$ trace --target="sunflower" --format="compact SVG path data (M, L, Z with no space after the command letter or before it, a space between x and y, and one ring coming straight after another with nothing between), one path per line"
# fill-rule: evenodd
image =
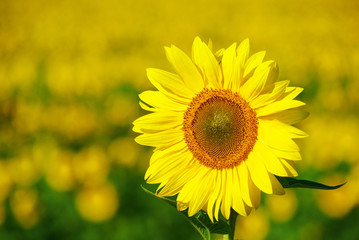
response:
M206 43L196 36L192 48L192 59L175 46L165 47L166 55L177 74L157 69L147 69L147 76L158 91L146 91L140 94L140 106L150 113L135 120L133 130L142 134L135 139L138 144L155 147L145 179L149 184L160 184L157 191L158 196L177 196L177 208L181 211L188 209L188 215L192 216L200 210L206 211L211 220L218 219L220 209L223 216L228 219L232 209L243 216L247 216L253 208L258 208L262 191L268 194L284 194L283 188L275 176L292 177L297 175L293 162L301 159L299 149L293 139L308 136L304 132L292 126L307 116L299 107L306 103L293 99L304 89L296 87L288 87L289 81L278 81L278 67L274 61L263 61L265 55L264 51L249 56L249 43L248 39L221 50L214 54Z

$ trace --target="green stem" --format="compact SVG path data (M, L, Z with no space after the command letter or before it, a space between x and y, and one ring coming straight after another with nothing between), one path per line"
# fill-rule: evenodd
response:
M229 240L234 240L235 227L236 221L238 214L237 212L232 209L231 208L231 212L229 220L229 224L231 231L229 235Z
M225 235L221 234L211 234L211 235L210 239L213 240L230 240L229 235L227 234L223 234Z

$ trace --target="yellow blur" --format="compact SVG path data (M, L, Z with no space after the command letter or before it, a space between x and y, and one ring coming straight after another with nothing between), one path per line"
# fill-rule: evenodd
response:
M146 169L148 162L148 153L132 142L133 135L129 133L132 121L140 115L136 93L151 87L144 73L147 67L169 68L162 46L174 44L189 52L193 38L198 35L205 39L212 38L214 51L249 37L254 51L266 49L268 58L277 60L281 70L280 79L291 79L293 84L305 87L304 94L311 116L301 124L311 137L301 142L303 153L303 162L297 164L303 170L313 167L319 171L332 171L343 162L351 167L349 175L329 174L323 182L337 184L350 179L358 182L359 156L357 145L359 138L359 80L359 32L357 28L359 20L359 6L354 0L342 1L304 1L296 2L281 0L275 2L267 0L183 1L126 1L104 0L88 1L2 0L0 7L0 226L6 219L4 201L9 200L15 219L26 229L36 225L40 217L39 211L38 192L32 187L44 178L49 187L60 192L75 191L74 201L80 215L88 221L101 222L112 218L120 207L121 190L116 189L108 177L113 167ZM349 184L336 192L319 192L315 198L319 207L328 217L337 218L345 217L359 202L359 194L354 184ZM286 196L268 196L266 207L273 220L279 222L289 221L297 210L297 198L294 192L288 191ZM250 239L265 239L270 226L266 212L259 210L249 217L238 222L240 237L246 236Z

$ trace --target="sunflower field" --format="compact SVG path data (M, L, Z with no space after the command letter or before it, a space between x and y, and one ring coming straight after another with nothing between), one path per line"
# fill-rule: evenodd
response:
M213 43L213 52L249 37L251 54L266 49L266 59L274 59L279 65L279 80L291 80L291 85L304 88L298 99L306 103L304 109L311 114L297 126L310 136L296 141L300 147L303 160L296 163L300 179L308 179L330 185L347 184L336 190L286 189L286 194L281 196L262 194L260 206L247 217L239 217L236 223L236 237L240 239L329 240L333 239L354 240L359 239L359 100L359 2L354 0L334 1L272 1L264 0L184 1L146 0L133 1L97 0L90 1L0 0L0 240L52 239L95 240L99 239L118 240L154 240L202 239L188 221L170 206L145 193L141 185L155 192L157 186L146 184L144 178L154 148L139 146L133 139L139 135L132 131L134 120L148 112L140 109L138 94L146 90L156 90L146 77L146 69L155 67L172 71L163 47L173 44L190 54L193 40L198 35L204 41Z

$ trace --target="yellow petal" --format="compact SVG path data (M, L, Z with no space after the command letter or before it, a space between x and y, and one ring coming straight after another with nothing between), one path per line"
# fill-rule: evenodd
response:
M247 216L249 213L250 209L243 201L242 194L240 186L240 175L239 175L237 167L233 169L233 186L232 195L233 209L238 213L243 216Z
M239 44L239 45L237 49L237 57L239 60L239 66L241 69L243 76L243 72L242 70L244 70L245 64L247 62L250 50L249 40L248 38L244 40Z
M208 43L207 45L211 52L213 52L213 42L211 38L209 38Z
M274 61L267 61L265 62L260 64L255 70L253 74L243 85L240 89L241 96L248 101L250 101L261 93L265 87L269 76L272 71L275 71L275 67L276 65Z
M305 103L297 100L280 100L282 101L277 101L261 108L256 109L257 115L257 117L260 117L273 114L276 113L289 109L296 108L305 105Z
M280 159L280 160L285 167L288 173L288 176L291 177L297 177L298 175L297 171L296 171L294 162L289 160Z
M152 107L151 107L140 101L139 100L139 104L142 109L147 111L156 112L160 110Z
M273 102L280 98L285 92L286 89L289 83L289 81L281 81L275 83L273 88L271 92L269 93L264 94L260 95L249 102L250 106L254 109L260 108Z
M230 85L231 86L230 89L234 92L238 93L240 89L240 87L242 83L242 79L241 74L243 73L240 66L241 62L240 64L241 59L238 57L234 59L233 68L233 76L232 81Z
M265 51L261 51L261 52L256 53L249 57L245 64L244 69L245 67L244 71L243 78L247 78L248 77L253 73L254 69L258 67L263 61L264 57L266 53Z
M262 116L261 119L266 120L270 120L277 119L280 121L290 125L293 124L297 123L305 119L309 116L309 112L306 111L302 109L298 108L299 109L291 109L280 112L265 116Z
M290 138L304 138L309 136L308 134L301 130L295 127L282 122L277 120L274 120L270 121L265 121L268 123L272 125L275 129L279 129L284 132L288 134Z
M278 180L273 174L269 173L270 180L271 182L272 190L273 194L280 195L286 194L285 193L284 189L283 187Z
M272 152L270 148L265 145L264 143L259 140L258 140L255 145L253 152L257 154L259 158L264 164L266 168L269 172L278 176L283 176L287 178L288 174L285 167L284 167L282 163L276 155Z
M178 201L177 202L177 210L179 211L183 211L187 209L189 205L188 203L182 203Z
M287 87L285 95L282 100L291 100L298 96L303 90L303 88L299 87Z
M151 106L162 110L179 111L186 111L186 110L188 106L187 104L182 104L172 100L162 93L158 91L145 91L139 95L139 97L142 101Z
M286 151L276 150L278 149L271 148L271 151L279 158L286 159L294 161L298 161L302 160L300 153L297 151L290 152Z
M195 188L198 186L198 182L196 180L197 177L200 176L202 177L204 175L203 170L203 168L200 169L202 170L198 172L198 175L194 176L193 176L191 180L187 182L181 190L177 198L177 201L183 203L188 204L186 203L190 204L190 201L193 199L194 189Z
M222 203L223 197L224 193L225 195L227 180L225 172L226 171L222 169L222 170L218 171L220 172L221 182L221 186L219 194L215 204L214 212L214 216L218 222L219 213L219 210Z
M136 142L141 145L157 147L170 146L181 141L183 141L184 138L184 134L182 130L178 129L173 129L169 130L155 133L145 133L135 138Z
M250 174L251 178L252 178L255 185L262 191L269 194L273 194L272 189L271 183L268 172L261 160L259 159L258 155L252 152L253 153L250 153L247 160L246 161Z
M178 75L163 70L151 68L147 68L147 76L151 83L160 91L167 96L173 99L175 99L182 102L190 102L193 96L195 95L193 91L188 88L180 78Z
M223 48L221 49L219 49L215 54L215 56L219 57L223 56L223 55L225 51L225 49Z
M240 44L237 49L237 56L234 60L234 71L233 73L234 77L232 80L232 86L231 88L233 92L239 92L240 86L242 85L243 81L243 75L246 61L247 61L249 54L249 40L245 38Z
M161 182L156 191L157 196L158 195L158 191L162 188L167 184L167 180L165 180Z
M192 61L183 51L176 47L177 46L172 45L171 48L165 47L166 55L169 61L180 76L187 87L193 91L195 93L201 92L204 87L204 84L202 76L201 76L196 67Z
M196 164L194 163L187 167L181 171L178 171L168 180L166 185L162 188L158 194L160 196L172 196L178 193L182 189L184 185L196 176L197 176L202 167L200 164Z
M150 165L151 165L162 159L167 156L184 150L184 149L188 149L187 146L187 144L183 141L181 141L168 147L163 149L155 149L150 159Z
M191 162L192 158L192 156L189 151L185 150L183 150L178 152L171 155L168 155L162 158L154 163L150 165L146 172L146 175L145 175L147 183L153 184L158 183L160 183L169 179L174 175L179 172L181 172L184 168L188 167Z
M143 116L135 120L133 123L134 124L133 131L140 133L153 133L161 131L163 131L175 128L183 124L183 113L165 112L154 112L156 113L151 113Z
M177 198L177 201L183 203L189 203L189 209L188 214L190 217L197 213L203 206L208 200L209 193L210 193L213 186L212 181L213 183L213 170L209 168L203 167L202 168L198 175L184 185L183 189L180 192Z
M203 76L204 75L208 82L206 83L212 83L216 88L221 89L222 87L222 73L217 60L211 51L205 43L201 41L199 37L196 37L193 43L192 52L192 56L193 60L202 72Z
M259 123L260 125L266 127L264 128L272 129L276 131L276 134L281 133L279 134L285 135L290 138L303 138L308 137L308 134L307 134L303 131L295 127L282 122L275 119L273 120L267 120L259 119Z
M224 170L224 174L226 178L226 184L221 207L221 211L223 215L226 219L229 219L231 207L232 207L232 195L234 190L233 181L233 169L231 168Z
M240 183L242 195L244 201L247 205L251 207L258 208L260 203L261 195L260 190L254 184L250 176L246 162L242 162L239 166L238 168L238 172L240 176Z
M298 146L288 135L289 134L284 134L283 131L276 131L274 135L273 133L274 129L269 125L268 126L267 121L259 121L258 130L258 140L260 140L268 146L272 148L278 149L278 150L291 152L292 151L299 151L299 147Z
M230 89L231 85L232 82L237 80L236 76L235 78L235 73L234 64L236 57L236 43L234 43L227 49L225 51L222 58L223 79L223 88L226 89Z
M214 185L215 187L209 198L207 206L207 211L208 215L212 222L214 221L213 217L214 213L214 209L213 209L216 202L221 200L218 200L222 184L222 171L216 171L216 175L214 177Z
M253 152L251 153L250 153L247 160L246 161L250 174L251 178L252 178L255 185L261 190L266 193L271 194L283 194L284 192L283 188L273 175L273 174L269 173L262 162L259 158L259 156Z
M265 93L269 91L273 85L274 84L278 81L279 75L279 69L277 63L274 63L274 64L271 69L267 77L266 85L262 92Z
M216 171L208 168L209 169L203 170L204 174L203 175L199 175L196 179L195 187L193 189L193 194L189 205L189 209L188 214L190 217L197 213L198 211L202 209L202 208L208 200L210 194L213 190L214 186L213 185L214 180L213 177L214 176Z

